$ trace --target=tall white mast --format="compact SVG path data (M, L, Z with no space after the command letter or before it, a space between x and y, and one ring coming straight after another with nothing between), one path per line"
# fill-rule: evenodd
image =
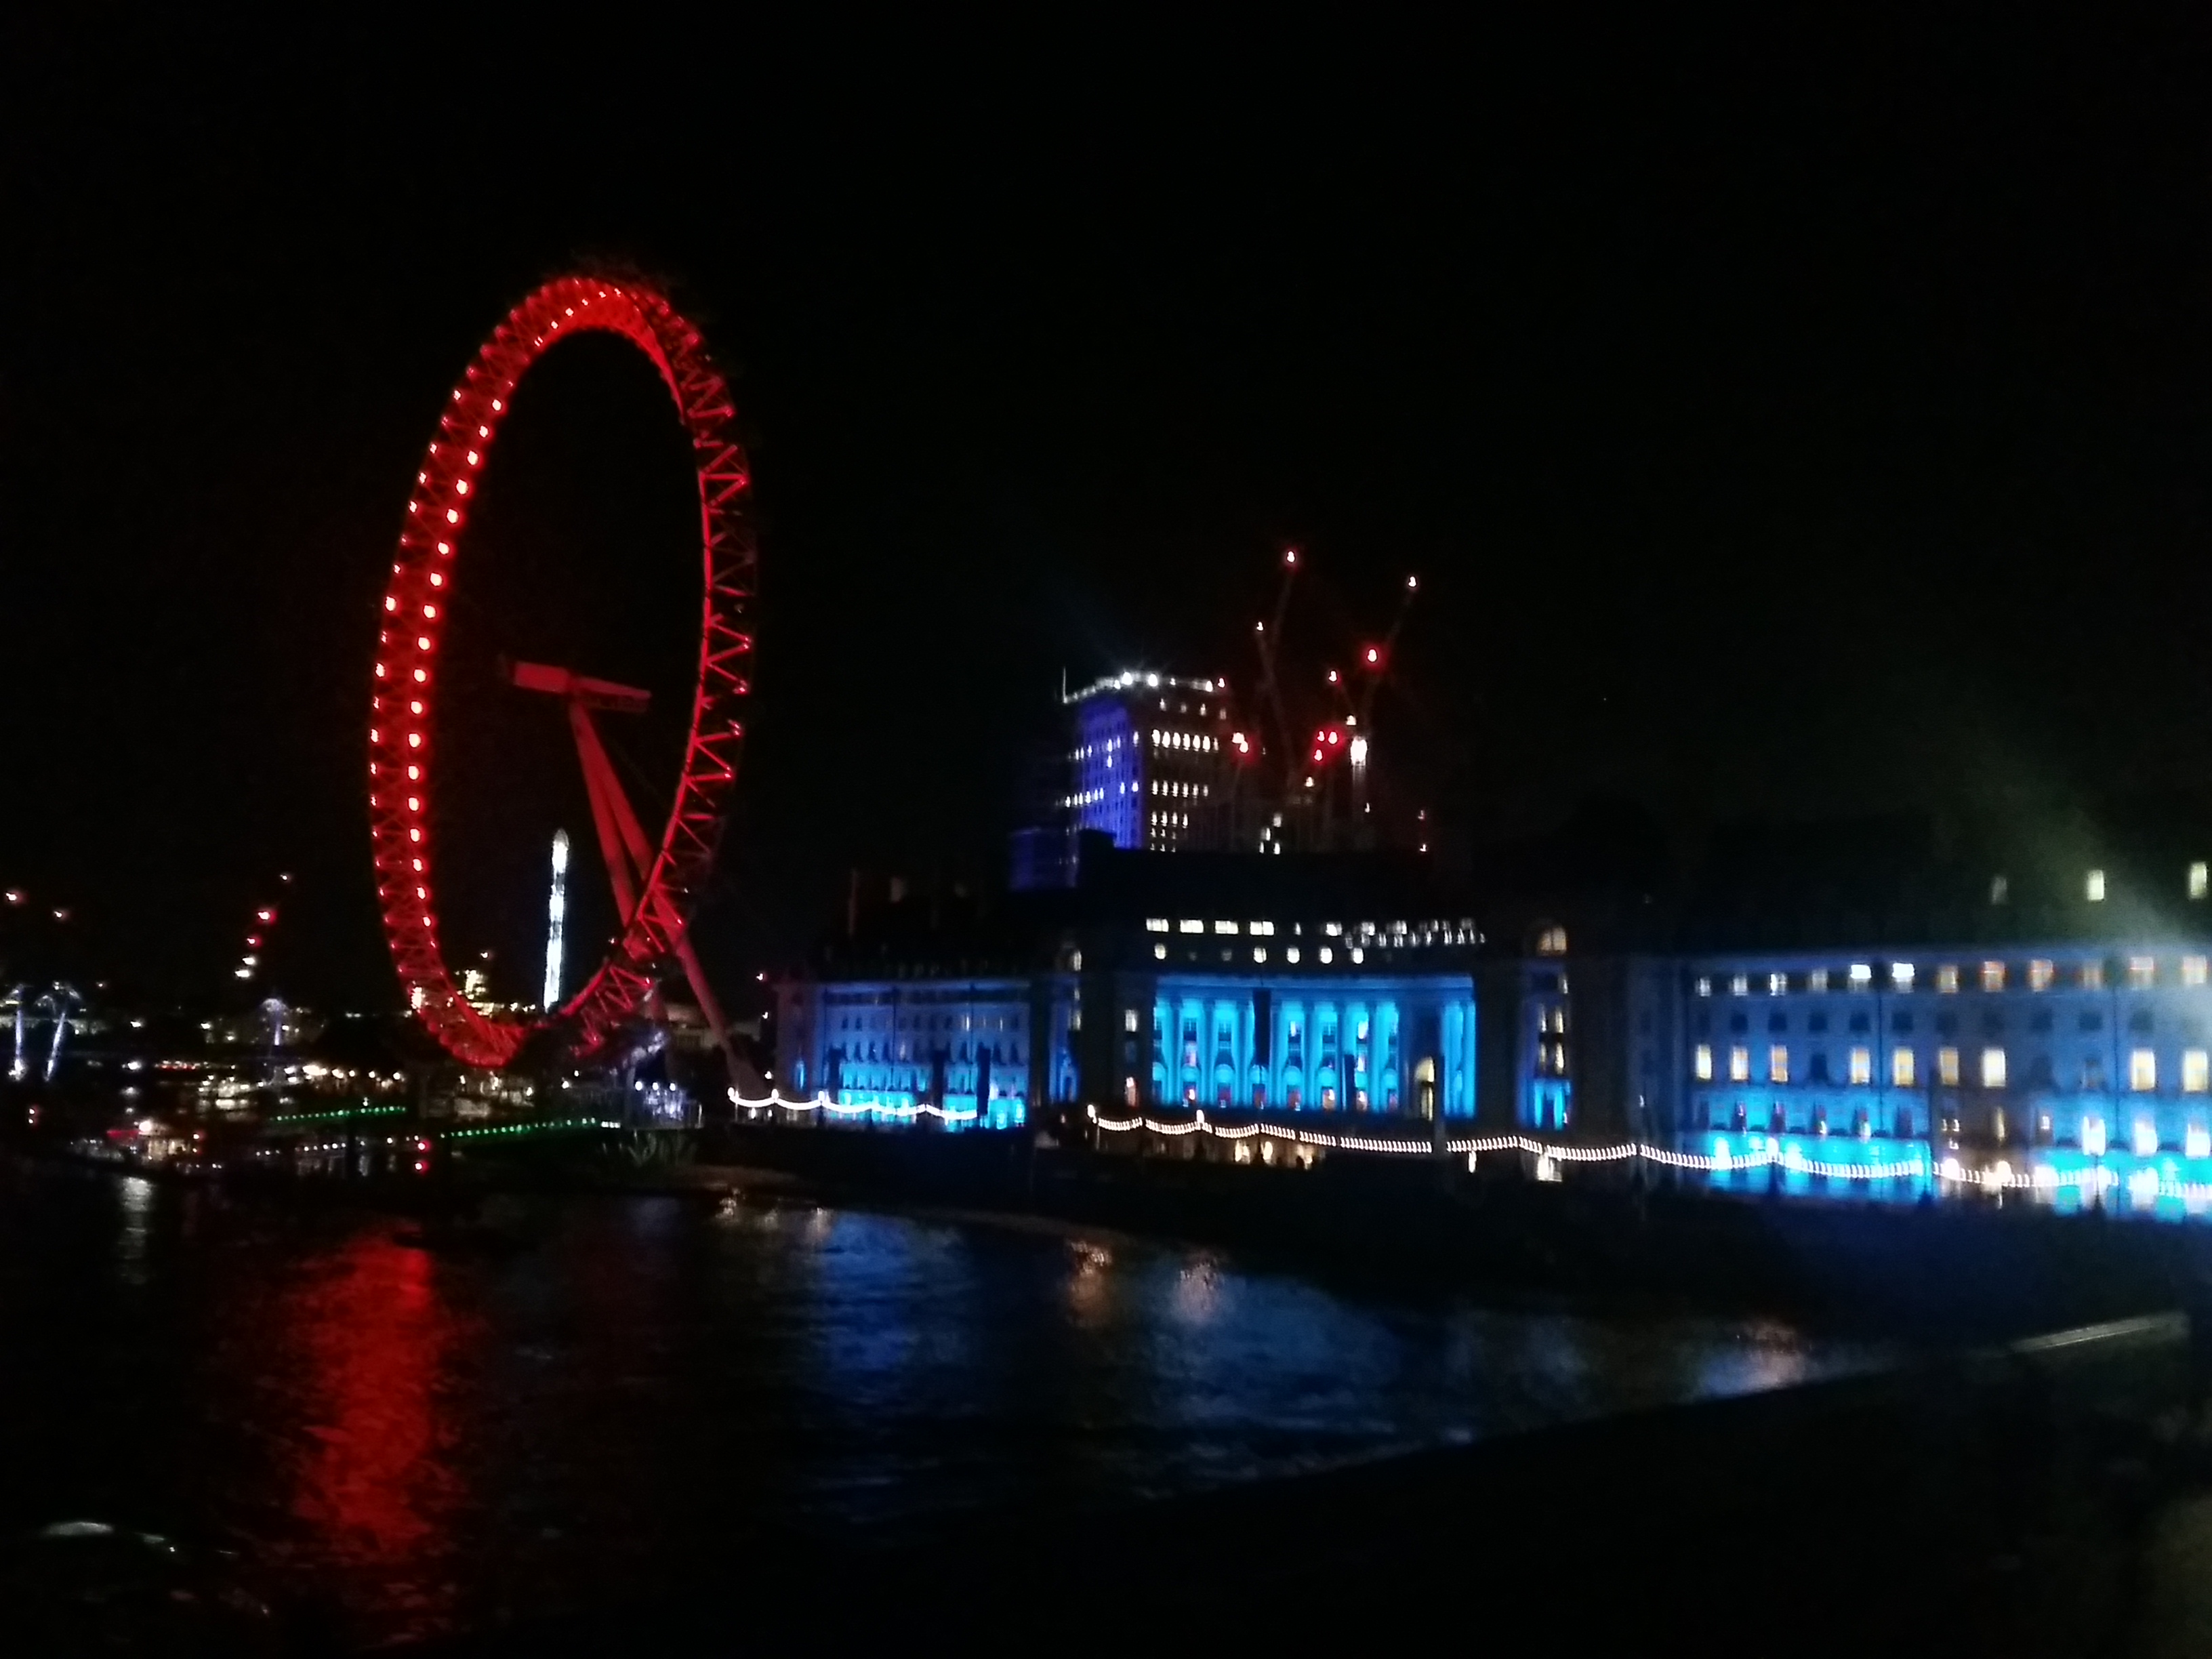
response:
M542 1003L548 1013L557 1007L561 994L565 907L565 879L568 854L568 839L564 830L556 830L552 842L550 891L549 899L547 941Z

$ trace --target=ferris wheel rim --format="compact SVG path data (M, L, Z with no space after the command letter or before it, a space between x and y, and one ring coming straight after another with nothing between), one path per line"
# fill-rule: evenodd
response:
M465 1065L501 1068L536 1034L559 1027L574 1050L590 1053L646 1000L681 941L694 903L711 871L744 738L741 709L753 646L749 618L758 556L750 510L750 469L734 434L735 406L696 330L651 283L576 272L550 280L514 307L485 341L447 402L410 493L381 613L368 726L372 850L385 934L410 1008L447 1053ZM703 599L689 727L677 790L635 904L596 969L568 1002L526 1022L486 1016L461 994L439 941L430 817L437 751L430 730L439 701L438 653L477 482L523 378L562 340L595 331L628 339L657 369L690 441L698 495Z

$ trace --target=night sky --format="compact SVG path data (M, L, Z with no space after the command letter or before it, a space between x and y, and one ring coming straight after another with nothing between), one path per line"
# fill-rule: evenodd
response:
M0 876L71 907L85 961L147 994L220 994L246 912L289 870L282 988L356 1007L393 999L368 876L363 717L378 603L411 475L448 386L508 305L577 260L614 262L665 282L732 377L759 485L762 653L739 807L702 939L724 978L787 959L835 910L848 866L977 879L997 871L1062 682L1130 665L1254 681L1250 635L1287 542L1310 555L1298 650L1315 669L1386 623L1407 571L1424 580L1382 717L1400 803L1428 805L1449 849L1544 826L1590 795L1638 799L1685 836L1718 818L1928 809L2034 815L2212 778L2207 671L2209 64L2194 33L2036 34L1997 10L1952 33L1626 35L1563 22L1553 36L1355 32L1235 40L1107 26L1059 35L747 32L516 47L408 21L341 37L23 35L0 64L0 707L7 712ZM479 665L442 847L450 948L495 948L505 991L529 994L547 824L585 825L558 711L501 692L484 667L499 653L551 655L674 696L694 647L683 441L648 370L613 347L573 346L526 386L488 478L451 647ZM671 734L652 718L611 734L647 795Z

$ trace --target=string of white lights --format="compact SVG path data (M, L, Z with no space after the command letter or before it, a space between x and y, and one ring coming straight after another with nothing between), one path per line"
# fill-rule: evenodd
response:
M2124 1183L2119 1172L2101 1165L2064 1172L2047 1164L2017 1170L2003 1159L1984 1170L1970 1170L1953 1157L1931 1164L1917 1152L1890 1160L1877 1150L1871 1162L1839 1162L1808 1158L1801 1148L1761 1137L1741 1152L1687 1152L1638 1141L1595 1146L1544 1141L1523 1134L1448 1138L1443 1149L1446 1155L1468 1158L1515 1151L1556 1164L1613 1163L1633 1159L1691 1171L1729 1174L1779 1167L1787 1172L1836 1180L1876 1182L1936 1178L1949 1184L1990 1189L2105 1191ZM1433 1158L1438 1150L1431 1140L1349 1134L1263 1122L1216 1124L1200 1109L1188 1121L1171 1121L1142 1114L1115 1119L1091 1106L1086 1115L1100 1131L1117 1134L1143 1132L1172 1139L1200 1134L1232 1142L1259 1137L1317 1149ZM932 1115L949 1123L972 1123L982 1115L972 1108L839 1102L823 1095L795 1101L777 1092L749 1100L729 1090L732 1103L748 1110L772 1109L852 1117L872 1115L908 1121ZM2194 1203L2212 1203L2212 1182L2181 1182L2144 1167L2124 1179L2133 1199L2179 1198Z
M747 1110L773 1109L799 1112L818 1112L841 1116L878 1115L910 1121L931 1115L947 1122L963 1123L975 1121L980 1114L973 1108L945 1108L922 1102L911 1104L848 1103L831 1100L826 1094L806 1099L790 1099L775 1091L758 1099L744 1099L733 1087L726 1091L732 1104Z

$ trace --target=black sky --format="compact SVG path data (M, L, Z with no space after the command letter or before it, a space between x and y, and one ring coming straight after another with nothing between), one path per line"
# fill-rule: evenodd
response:
M1638 797L1680 828L1724 816L1957 806L2027 812L2212 777L2207 669L2208 90L2203 40L2187 26L2068 33L2002 10L1948 26L1738 33L1564 23L1546 37L1322 28L1293 38L1200 40L1119 21L1052 37L741 28L630 46L424 38L418 18L285 42L195 31L27 35L6 64L0 411L0 705L8 716L0 874L74 904L103 968L161 991L218 987L242 915L282 869L297 872L289 975L303 994L368 1004L391 995L366 874L362 714L376 603L415 461L446 386L508 304L579 258L625 261L666 283L732 373L753 448L763 533L763 659L741 807L706 937L726 974L788 950L826 915L848 865L986 872L1016 815L1025 747L1050 729L1058 683L1137 660L1250 679L1249 634L1286 540L1310 550L1315 651L1386 614L1405 570L1424 577L1395 720L1426 799L1462 842L1540 825L1593 791ZM617 352L548 365L488 481L470 628L485 655L527 642L680 676L688 567L666 484L682 446ZM526 956L544 823L566 813L532 711L486 697L483 766L450 805L477 934Z

